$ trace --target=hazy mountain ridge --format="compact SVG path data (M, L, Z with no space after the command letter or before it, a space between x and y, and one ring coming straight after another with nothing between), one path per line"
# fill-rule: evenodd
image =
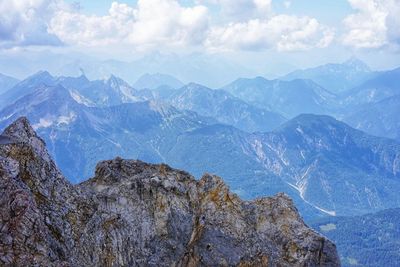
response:
M53 77L46 71L42 71L30 76L16 84L16 85L6 91L0 95L0 109L12 104L14 102L25 95L30 93L34 91L38 86L45 85L50 86L55 85Z
M72 95L76 101L89 106L109 106L132 102L144 101L144 99L139 96L136 90L127 83L121 79L112 75L108 78L103 80L97 80L91 81L84 75L76 77L67 77L63 76L57 77L52 76L48 71L42 71L30 76L5 92L0 97L0 108L4 108L22 97L31 93L39 86L53 86L60 85L70 90Z
M375 103L367 104L360 106L357 111L351 113L346 116L342 119L351 125L356 128L364 131L372 135L381 136L398 140L400 140L400 94L393 96L389 97Z
M303 113L324 114L329 115L342 119L359 110L366 104L378 102L389 96L393 96L399 93L398 86L398 69L385 72L381 72L362 85L337 95L333 94L310 80L296 80L288 81L270 80L260 77L252 79L239 79L221 89L244 101L249 105L271 112L282 114L286 117L291 118ZM51 86L60 84L70 90L75 100L88 106L107 106L125 103L152 100L164 102L177 93L175 88L164 84L154 89L147 89L137 90L121 79L111 75L108 79L91 81L84 75L76 77L54 77L43 71L29 77L1 96L0 101L0 107L4 107L20 97L31 92L36 87L42 84ZM245 127L241 129L259 130L269 130L268 126L264 128L262 121L260 125L255 125L251 128ZM221 121L225 123L234 120L225 116ZM229 112L221 108L220 113Z
M349 107L355 107L359 105L371 103L375 103L384 99L388 97L400 94L400 68L395 69L378 73L375 77L366 81L360 85L349 90L343 93L341 97L344 105L346 105Z
M351 58L344 62L333 64L331 63L307 69L294 71L280 78L287 81L297 79L310 79L332 92L337 93L343 92L352 88L371 78L376 75L364 62L356 58Z
M181 88L184 84L181 81L174 77L170 75L158 73L152 74L147 74L149 73L142 75L133 85L134 88L139 89L156 89L160 87L165 86L175 89Z
M252 79L247 79L241 78L222 88L237 97L247 102L255 105L261 108L267 108L272 111L280 113L289 118L294 117L302 113L328 114L336 109L337 96L310 80L300 80L302 79L288 81L272 80L268 80L262 77L257 77Z
M227 124L248 132L252 132L259 131L263 132L271 130L283 123L286 119L280 114L253 106L233 96L227 92L222 90L215 90L196 84L192 83L183 87L175 92L167 98L168 103L180 109L194 111L201 115L216 118L219 122Z
M240 98L250 103L260 106L264 106L272 110L285 114L288 118L304 113L322 114L329 115L346 122L354 127L373 135L397 139L397 133L400 129L397 122L397 107L396 103L397 99L400 94L400 67L392 70L376 72L370 72L371 75L367 75L362 83L355 87L346 90L335 95L328 93L325 89L305 80L295 80L289 81L293 84L294 88L290 89L284 88L289 86L277 81L270 81L261 77L257 77L252 79L239 79L224 88ZM278 89L278 93L274 93L273 86Z
M11 88L19 82L19 80L10 76L5 75L0 73L0 95L4 92Z

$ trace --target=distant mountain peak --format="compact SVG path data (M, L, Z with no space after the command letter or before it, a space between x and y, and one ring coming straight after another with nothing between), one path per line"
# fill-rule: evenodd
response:
M84 73L82 73L82 74L76 77L62 76L58 77L57 80L57 81L61 81L61 82L66 80L71 79L81 82L85 83L90 82L90 81Z
M30 76L31 77L50 77L54 78L53 77L47 70L41 70L37 72Z
M269 80L262 76L255 76L257 77L249 78L239 78L234 81L234 82L238 82L249 81L262 82L269 81Z
M112 74L106 79L104 80L107 82L117 81L122 80L113 74Z
M130 87L128 83L121 78L116 76L112 74L105 80L104 79L104 83L105 83L113 87L121 85L129 86Z
M323 139L330 138L339 138L341 141L347 134L352 133L357 134L359 131L351 127L345 123L337 120L330 116L326 115L304 114L300 114L294 118L281 125L281 126L274 130L275 133L292 134L303 136L305 135Z
M23 79L22 83L27 83L29 84L33 82L38 83L42 83L50 85L49 83L50 83L54 82L56 78L49 73L49 72L45 70L42 70L35 73L24 80Z
M333 124L338 126L341 125L350 128L350 126L348 126L344 123L339 121L332 117L327 115L319 115L308 113L304 113L297 116L285 123L280 127L276 130L280 130L293 127L300 125L304 126L309 125L314 125L314 124L318 127L323 127L327 125L328 124L332 125Z
M10 89L5 92L0 99L0 108L3 108L11 103L15 102L16 100L25 95L31 93L39 87L43 85L52 86L56 85L57 79L51 75L48 71L40 71L28 77L22 81L16 84Z
M141 89L156 89L159 87L164 86L168 86L172 88L177 89L185 85L181 82L181 81L174 77L168 74L156 73L152 74L148 73L144 73L134 84L134 88Z
M193 82L191 82L189 83L188 84L184 86L184 88L191 89L210 89L200 84Z
M40 70L38 71L33 75L52 75L46 70Z
M266 81L269 79L264 78L266 77L261 76L257 76L253 79L262 81Z
M339 93L355 87L369 79L370 79L373 74L368 65L356 57L350 57L349 59L341 63L330 63L314 67L294 71L280 78L288 81L296 79L310 79L333 93Z
M367 72L371 71L368 65L364 62L358 58L354 56L351 57L342 64L354 68L360 71L364 71Z
M85 74L83 73L77 78L81 80L89 81L89 80Z
M336 121L339 122L336 119L328 115L320 115L308 113L302 113L304 114L300 114L291 120L296 121L312 120L316 120L314 119L322 120Z

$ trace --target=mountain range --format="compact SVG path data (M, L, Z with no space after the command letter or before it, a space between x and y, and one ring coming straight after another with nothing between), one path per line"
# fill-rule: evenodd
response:
M352 57L344 62L333 64L331 63L316 67L307 69L294 71L280 78L280 79L288 81L298 79L310 79L333 93L340 93L355 87L365 81L373 77L375 74L364 62L354 57Z
M384 99L375 103L365 104L360 107L355 111L346 115L343 119L345 121L354 127L361 130L373 135L386 137L394 139L400 141L400 117L397 115L400 114L400 94L398 94Z
M59 84L58 86L42 86L32 93L25 96L3 110L1 117L5 119L1 122L5 125L19 116L25 115L30 119L34 127L46 140L52 153L60 167L72 181L77 182L89 177L98 159L106 159L118 155L125 155L151 161L162 161L158 151L158 142L163 142L167 147L171 141L171 132L174 136L183 129L190 129L202 124L202 119L197 114L188 112L181 112L172 107L156 106L149 102L142 102L106 107L89 107L76 101L70 91Z
M384 99L388 97L393 96L400 94L400 68L395 69L378 73L372 78L357 86L349 90L342 93L341 98L345 106L346 104L348 108L353 109L359 105L371 103L375 103Z
M97 162L118 156L142 160L152 163L166 163L176 168L188 170L199 179L205 172L223 176L233 192L246 200L284 192L292 198L301 215L317 230L322 232L339 244L339 252L345 266L356 262L364 264L369 257L356 251L367 251L369 240L374 244L376 265L389 264L385 246L379 239L387 232L380 232L374 240L366 238L367 233L376 232L372 226L359 223L364 220L375 220L375 215L367 215L374 211L382 222L386 215L380 211L392 211L400 206L400 198L397 193L400 189L399 97L399 69L384 71L372 71L360 61L353 59L342 64L329 64L310 70L299 71L277 80L269 80L262 77L238 79L219 89L212 89L197 83L182 84L177 78L163 74L145 75L133 86L113 74L103 79L91 80L84 74L75 77L63 76L52 76L49 72L41 71L21 81L14 81L9 89L0 94L0 130L25 115L46 144L57 165L70 181L76 184L83 183L93 176ZM1 136L0 144L9 144L11 139ZM352 244L360 232L363 238ZM394 238L387 241L397 247ZM335 225L338 231L328 230ZM389 225L381 224L390 232ZM357 225L362 225L358 233Z
M229 125L231 125L239 129L249 132L261 131L262 132L271 130L283 123L286 119L281 115L277 113L251 105L244 101L234 96L223 90L214 90L197 84L191 83L175 91L168 97L164 99L173 106L179 109L193 111L203 116L211 117L216 119L220 122Z
M0 128L5 126L20 116L27 116L31 121L33 126L45 140L58 165L72 181L78 182L91 176L97 161L120 155L124 157L137 158L151 162L164 162L178 168L185 168L199 178L203 173L209 172L224 176L234 191L243 197L250 198L266 194L274 194L281 191L287 192L292 197L306 218L326 214L337 215L361 214L373 210L395 207L400 203L396 188L400 189L398 164L400 149L399 144L392 140L370 136L354 129L328 116L310 115L297 116L271 132L248 133L229 125L220 124L218 118L204 117L192 111L181 110L169 105L151 101L128 103L106 107L101 106L90 107L76 101L70 91L61 85L53 86L43 85L0 112Z
M159 73L171 75L182 81L188 81L202 83L210 87L220 87L238 77L245 76L253 76L261 73L255 71L251 66L246 66L239 62L221 54L212 53L208 54L196 53L192 53L185 55L161 52L148 54L144 53L135 58L112 59L96 58L89 56L85 53L76 52L64 53L57 53L47 49L42 51L15 51L10 55L3 53L0 54L0 73L7 73L14 77L22 78L32 74L40 70L50 70L55 76L78 76L84 73L90 80L97 80L106 78L112 74L116 74L131 84L134 84L140 77L146 73L154 74ZM272 72L276 72L276 66L272 67L268 66Z
M143 101L138 95L136 90L127 83L121 79L112 75L108 79L89 81L87 77L83 75L76 77L63 77L65 76L56 77L52 76L48 71L41 71L34 74L17 84L9 90L0 95L0 108L10 104L22 97L33 92L40 86L52 86L61 85L71 91L71 96L78 102L86 105L87 106L110 106L125 103Z
M241 78L222 88L220 88L247 102L261 108L267 108L272 111L280 113L286 117L291 118L303 113L324 114L328 114L333 111L335 103L336 95L328 91L311 80L300 80L302 79L288 81L276 80L268 80L262 77L258 77L250 79Z

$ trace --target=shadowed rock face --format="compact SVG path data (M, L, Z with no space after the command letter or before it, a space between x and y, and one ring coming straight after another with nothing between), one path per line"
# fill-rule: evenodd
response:
M94 178L74 187L63 177L50 157L43 142L35 133L25 118L21 118L8 127L3 134L8 141L0 145L0 265L33 266L235 266L336 266L340 265L334 244L311 230L304 224L291 200L283 194L251 201L243 201L230 191L219 177L207 174L197 181L188 173L173 169L166 165L155 165L133 160L116 159L98 163Z

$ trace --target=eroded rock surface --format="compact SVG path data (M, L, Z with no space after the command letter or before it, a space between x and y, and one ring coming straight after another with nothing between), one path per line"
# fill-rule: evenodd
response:
M73 187L62 175L49 155L42 140L35 133L25 118L21 118L5 129L0 146L0 266L336 266L340 265L335 245L328 240L312 231L304 224L291 200L283 194L245 202L231 192L219 177L207 174L197 181L188 173L173 169L166 165L154 165L135 160L126 160L119 158L98 163L94 178Z

